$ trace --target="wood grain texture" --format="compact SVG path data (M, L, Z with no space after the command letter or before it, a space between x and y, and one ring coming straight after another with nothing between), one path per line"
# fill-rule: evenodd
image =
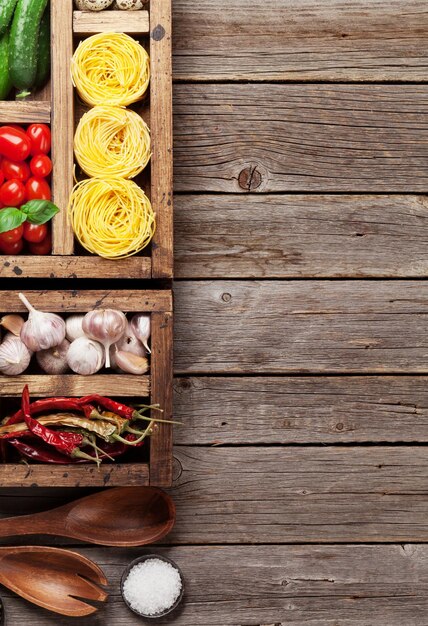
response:
M177 283L175 288L176 302L176 352L175 368L177 373L317 373L427 373L428 341L427 337L428 287L425 282L415 281L310 281L185 281Z
M102 464L98 470L96 464L80 465L71 465L27 464L0 464L0 486L15 487L19 488L24 487L73 487L88 486L95 487L118 486L134 486L149 485L149 469L146 463L127 463Z
M152 290L87 290L56 291L52 290L36 291L23 291L35 308L46 311L59 312L85 312L97 308L118 308L126 312L170 311L172 307L172 297L170 291ZM25 307L14 292L6 291L0 291L0 307L3 312L26 312Z
M232 546L156 548L156 551L175 560L183 570L186 584L186 595L182 606L170 619L159 623L173 623L179 626L269 626L331 626L335 625L346 626L421 626L426 624L427 596L428 550L426 545L357 546L344 545L337 546ZM78 548L78 552L94 560L104 571L109 581L109 602L96 615L85 618L85 626L100 626L108 623L117 626L138 626L143 620L127 610L118 592L121 573L129 562L150 550L114 550L98 548ZM2 594L12 624L31 623L41 626L72 626L76 620L46 613L23 601L5 589Z
M150 164L151 170L151 202L156 215L156 230L152 245L152 272L153 278L172 278L173 274L173 169L172 100L172 41L171 0L150 0L150 55L151 73L150 96L150 123L152 156Z
M272 84L247 85L212 84L208 85L176 85L175 92L175 190L182 192L194 191L207 192L287 192L292 191L331 192L426 192L428 185L428 129L422 120L428 113L428 94L425 86L403 85L288 85Z
M2 101L0 104L0 123L3 124L17 123L15 124L33 123L37 122L49 124L51 120L51 101Z
M73 31L75 35L88 35L101 32L124 32L130 34L144 34L149 32L149 13L145 10L141 10L136 12L122 11L106 11L100 12L84 11L73 11Z
M246 80L257 81L280 80L374 81L393 80L426 80L428 65L426 52L428 44L428 10L424 0L356 0L352 2L305 0L266 0L261 11L259 4L242 0L231 0L226 3L209 0L174 0L174 77L179 80Z
M428 442L428 377L348 377L335 377L237 377L189 377L176 379L174 396L175 418L183 422L183 426L176 427L174 433L175 443L179 445L241 444L290 444L378 442Z
M0 396L21 397L24 384L28 384L32 396L46 397L55 396L82 396L94 393L110 397L125 397L148 396L150 392L150 376L138 376L122 374L93 375L89 377L80 376L73 374L57 376L49 375L28 375L24 374L16 377L0 376Z
M0 261L0 278L63 278L67 279L84 278L93 278L96 271L98 279L137 278L142 279L151 277L151 258L134 256L126 259L110 260L92 256L38 256L36 262L33 256L8 256Z
M173 317L171 312L161 313L152 313L151 328L151 345L152 349L151 364L152 385L151 404L158 404L163 411L162 415L154 409L151 418L159 418L167 420L172 420L173 372ZM152 434L150 438L150 484L155 486L168 487L172 484L172 453L173 449L172 430L172 424L159 423L154 425Z
M177 522L167 541L176 544L243 543L332 542L415 542L428 540L428 505L426 494L428 475L428 448L424 446L326 447L208 447L175 447L176 466L173 495L177 508Z
M317 277L423 277L428 275L428 260L426 248L428 237L428 202L425 196L288 195L237 196L216 195L177 195L175 201L175 273L178 278Z
M51 7L51 42L52 58L51 62L52 88L52 120L53 200L60 209L53 221L53 254L66 255L73 254L74 248L74 235L67 214L67 209L70 195L73 185L73 166L74 162L73 147L74 132L73 111L73 87L71 79L71 59L73 52L73 43L72 20L73 6L69 0L55 0Z

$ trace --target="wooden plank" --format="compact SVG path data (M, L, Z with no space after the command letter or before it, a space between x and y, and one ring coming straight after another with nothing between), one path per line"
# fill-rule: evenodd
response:
M174 434L175 443L180 445L213 444L290 444L378 442L428 442L428 377L346 377L335 377L237 377L190 377L176 379L174 396L175 418L183 422L183 426L177 427Z
M428 275L428 261L426 253L428 230L426 217L428 205L426 196L285 195L243 196L217 195L177 195L175 201L175 275L180 278L313 277L412 277Z
M152 245L152 273L154 278L172 278L173 272L173 173L172 150L173 143L172 126L172 81L171 38L172 34L171 11L171 0L151 0L150 5L151 32L150 39L151 84L150 89L150 125L152 146L151 169L151 202L156 215L156 230Z
M167 549L156 547L156 551L173 559L183 570L186 584L184 605L169 618L178 626L234 626L245 624L271 626L331 626L335 625L346 626L421 626L426 624L427 600L428 549L426 545L346 546L192 546ZM142 619L127 610L118 591L122 572L131 560L151 551L133 549L129 550L92 547L76 550L99 564L107 576L111 594L107 603L96 615L85 618L85 626L113 623L117 626L137 626L142 623ZM12 624L36 624L40 626L71 626L72 620L43 611L4 589L1 594L6 600L8 618Z
M150 392L150 376L138 376L122 374L94 375L87 377L72 374L59 376L47 375L32 375L24 374L17 377L0 376L0 396L21 397L24 384L28 384L32 395L41 397L58 396L81 396L92 393L108 396L128 397L143 396L148 396Z
M149 13L145 10L135 12L121 11L86 12L78 11L73 11L73 31L75 35L88 35L103 32L125 32L129 34L144 34L149 32Z
M163 412L160 417L158 411L152 411L152 417L172 420L173 372L173 317L171 312L152 314L151 327L151 343L152 351L151 366L152 386L151 403L160 405ZM154 426L150 441L150 484L163 487L169 487L172 482L172 424L158 424Z
M38 291L24 291L34 307L47 311L60 312L84 312L96 308L118 308L128 312L132 311L136 312L169 311L172 307L172 297L170 291L138 290L111 290L107 290L56 291L52 290ZM16 293L8 291L0 291L0 307L3 312L23 312L27 310L19 299Z
M230 0L226 2L213 2L209 0L174 0L174 77L179 80L249 80L253 81L286 80L368 81L401 80L425 81L428 67L426 52L428 45L428 12L425 0L356 0L352 2L333 0L322 2L315 0L266 0L262 6L242 0Z
M0 119L2 124L16 123L17 124L32 123L36 122L49 124L51 120L51 105L50 101L2 101L0 104Z
M175 447L176 466L173 496L177 507L177 523L167 541L174 543L194 544L227 543L267 543L310 542L318 543L365 542L424 542L428 540L428 501L426 497L428 474L428 450L426 446L284 447Z
M0 485L6 485L10 487L70 487L89 486L94 487L117 486L136 486L147 485L149 481L149 466L143 463L102 464L98 470L95 464L54 466L47 464L8 464L0 464Z
M427 90L425 86L403 85L259 85L210 84L206 85L177 85L175 89L175 190L182 192L193 191L210 192L284 192L297 191L326 192L426 192L428 185L428 128L421 122L428 113Z
M53 200L59 206L60 211L53 220L53 254L73 254L74 246L74 235L67 216L67 208L71 191L73 186L73 166L74 162L73 145L74 132L73 115L73 88L70 69L73 50L73 41L72 22L73 6L69 0L56 0L51 5L52 95L52 141L53 177Z
M177 373L311 373L428 373L427 359L428 343L426 328L428 308L428 284L420 281L310 281L185 281L176 283L176 354L175 367Z
M93 256L38 256L36 264L33 256L23 256L7 256L0 264L0 278L42 278L46 277L53 278L93 278L96 266L99 279L103 277L110 279L127 278L151 278L151 258L134 256L126 259L120 259L112 261L97 256L96 260Z

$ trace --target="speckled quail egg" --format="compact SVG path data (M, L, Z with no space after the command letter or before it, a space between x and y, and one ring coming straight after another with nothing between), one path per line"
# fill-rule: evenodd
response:
M128 10L133 11L142 9L147 2L147 0L115 0L113 7L115 9L124 10Z
M79 10L88 11L100 11L105 9L112 5L113 0L75 0L75 5Z

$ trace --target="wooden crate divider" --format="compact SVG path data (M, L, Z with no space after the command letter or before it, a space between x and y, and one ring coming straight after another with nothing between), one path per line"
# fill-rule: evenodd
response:
M109 11L98 13L73 11L72 0L51 0L52 47L52 89L47 88L26 102L0 102L0 123L50 122L52 130L53 186L53 199L62 210L53 220L53 254L46 257L36 257L28 255L0 256L0 277L41 278L172 278L173 270L172 169L172 83L171 60L171 0L151 0L149 11L128 12L124 11ZM73 184L73 164L74 116L79 114L74 108L75 95L70 76L70 63L76 41L96 32L125 31L131 35L142 37L151 55L151 79L148 98L141 106L141 113L150 125L152 144L152 160L147 166L149 182L146 191L151 199L157 220L157 230L147 256L136 255L127 259L109 260L94 255L80 254L66 212L69 197Z
M94 308L118 308L128 313L145 312L151 314L152 337L149 375L139 377L130 375L105 373L85 377L72 374L64 376L52 376L40 374L26 374L15 377L0 376L0 408L2 398L20 397L24 384L29 384L31 396L36 397L63 396L78 396L97 393L113 397L149 397L151 403L159 403L163 409L162 418L171 419L172 411L172 293L166 290L158 291L154 290L142 291L75 290L71 291L33 291L25 292L32 304L41 310L62 313L86 312ZM67 465L31 464L27 466L13 463L0 464L0 487L54 486L58 487L93 486L145 485L170 486L172 479L172 427L169 423L157 426L150 442L150 452L148 462L119 462L102 464L100 469L92 465ZM0 292L0 308L3 313L24 312L25 308L13 292Z

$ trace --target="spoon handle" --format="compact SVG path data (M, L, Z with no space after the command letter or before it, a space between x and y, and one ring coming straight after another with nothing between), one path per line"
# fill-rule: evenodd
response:
M0 519L0 537L24 536L26 535L43 534L48 535L55 534L51 528L49 520L45 514L32 514L26 515Z

